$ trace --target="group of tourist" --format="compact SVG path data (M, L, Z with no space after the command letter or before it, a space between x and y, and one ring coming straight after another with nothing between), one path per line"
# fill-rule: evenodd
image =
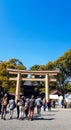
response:
M15 101L12 97L8 100L7 94L4 94L4 95L1 100L1 119L7 120L6 119L6 111L8 107L9 111L10 119L14 118L13 117L14 108L16 108L17 113L16 116L17 114L16 118L18 119L22 119L23 121L24 117L27 117L28 120L33 120L34 114L34 110L36 106L37 110L37 114L40 115L41 113L41 108L43 105L43 110L45 111L47 103L46 104L46 100L44 97L42 101L40 96L37 96L36 100L33 95L32 95L30 99L28 97L26 98L23 96L19 97L21 98L15 102Z

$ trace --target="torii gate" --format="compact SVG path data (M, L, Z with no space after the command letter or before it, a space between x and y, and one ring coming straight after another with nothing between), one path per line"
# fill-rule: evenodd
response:
M9 71L9 74L15 74L18 76L15 78L9 78L9 80L16 80L17 81L16 90L15 101L20 98L20 89L21 81L44 81L45 83L45 95L47 102L49 99L49 81L57 82L56 81L56 79L51 79L50 76L57 75L58 72L60 72L56 70L48 71L50 70L46 71L48 70L44 71L39 71L25 70L12 69L8 68L7 70ZM22 78L21 75L31 75L31 78ZM42 76L43 74L44 78L35 78L35 75L39 75Z

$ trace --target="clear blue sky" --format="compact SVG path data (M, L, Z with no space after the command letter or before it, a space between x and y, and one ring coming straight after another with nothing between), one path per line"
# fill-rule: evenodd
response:
M42 65L46 64L50 61L54 61L55 60L60 56L64 54L64 52L69 51L67 50L71 49L71 0L0 0L0 60L4 61L8 61L11 58L16 58L23 62L24 65L28 68L36 64Z

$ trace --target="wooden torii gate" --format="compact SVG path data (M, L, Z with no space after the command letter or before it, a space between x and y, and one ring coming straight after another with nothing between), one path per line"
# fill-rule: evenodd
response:
M16 86L16 90L15 101L20 98L20 89L21 81L44 81L45 83L45 95L47 102L49 99L49 81L57 82L56 81L56 79L51 79L50 76L57 75L58 72L60 72L56 70L48 71L50 70L46 71L48 70L44 71L38 71L28 70L24 70L12 69L8 68L7 70L9 71L9 74L14 74L18 76L14 78L9 78L9 80L16 80L17 82ZM28 75L26 76L30 75L31 78L22 78L21 75ZM44 78L35 78L35 74L36 75L42 76L43 74Z

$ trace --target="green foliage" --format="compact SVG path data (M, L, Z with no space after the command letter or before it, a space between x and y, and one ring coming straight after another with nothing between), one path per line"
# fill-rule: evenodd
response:
M2 86L3 87L5 91L11 91L9 92L13 91L14 93L16 86L16 82L14 81L9 81L9 74L7 70L7 68L19 69L23 69L23 70L27 68L23 65L23 63L17 59L10 59L9 61L5 62L4 61L0 62L0 86Z
M45 65L41 65L39 68L40 72L42 70L46 70Z
M45 65L45 70L54 70L54 63L52 62L47 62L49 63Z
M35 70L33 71L39 70L40 66L36 64L37 65L35 65L31 67L30 66L30 70ZM39 76L37 75L34 77L39 78ZM38 80L37 84L39 85L40 83ZM31 82L32 85L34 85L34 82Z
M31 67L30 66L30 70L39 70L40 66L36 64L37 65L35 65Z
M71 83L68 83L65 87L66 92L70 92L71 94Z
M41 70L39 71L44 70L42 71L47 70L53 70L54 68L54 63L50 62L49 63L45 65L42 65L38 66L40 65L35 65L31 67L31 70ZM40 88L36 88L39 89L39 93L41 94L45 93L45 83L43 82L37 81L37 83L39 87ZM55 85L52 81L52 85L49 86L53 86ZM40 78L40 76L36 76L36 78ZM44 76L41 76L41 78L44 78ZM51 88L53 87L49 87ZM51 83L50 82L50 84L51 84Z
M71 84L69 84L69 82L71 79L71 48L70 50L66 52L55 61L53 62L49 61L51 62L49 62L45 65L38 65L36 64L31 67L30 66L30 70L59 70L59 74L54 78L57 78L57 82L56 83L54 82L50 82L49 84L50 90L53 89L57 88L60 89L64 90L65 89L70 92L71 90ZM19 59L11 58L10 60L6 62L7 61L0 61L0 86L1 86L6 90L12 92L14 92L16 88L16 82L14 81L9 81L9 77L11 77L11 74L10 76L7 70L7 68L19 69L26 70L26 68L23 64ZM38 91L41 93L44 93L45 91L45 86L44 88L45 84L44 83L39 81L38 83L37 81L38 86L39 86L39 90L38 89L38 88L35 88L35 91ZM36 75L36 78L40 78L40 76L38 75ZM12 75L13 78L16 75ZM41 77L44 78L44 76ZM27 76L26 74L25 76ZM21 83L23 83L22 81Z
M38 64L39 68L38 66L37 68L35 64L32 68L32 70L59 70L59 74L54 78L57 78L57 82L55 83L56 82L51 82L49 83L50 89L51 91L51 89L55 89L55 88L64 90L65 89L64 86L67 85L71 78L71 48L70 50L64 53L64 55L63 55L56 60L57 61L51 62L51 61L47 63L49 64L39 66ZM42 94L44 89L45 91L45 89L44 87L42 90L41 88L41 92ZM66 88L67 91L70 91L68 89L70 88Z
M64 55L60 57L54 62L56 69L60 70L59 71L59 74L57 75L57 79L58 83L57 81L59 87L62 88L63 92L64 91L64 87L67 83L68 85L69 80L70 82L71 76L71 48L69 51L64 53ZM67 90L68 90L68 89L67 88Z
M44 88L40 88L40 94L45 94L45 88L43 87Z

